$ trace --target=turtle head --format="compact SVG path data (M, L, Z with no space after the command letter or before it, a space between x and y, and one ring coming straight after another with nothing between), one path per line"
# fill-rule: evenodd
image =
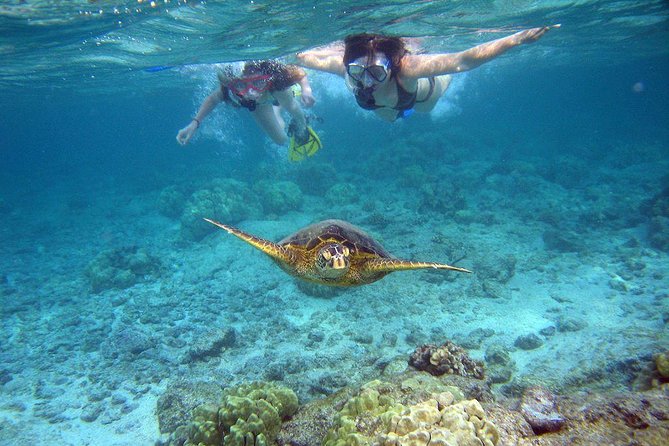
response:
M344 245L337 243L330 243L321 248L318 252L316 260L316 264L321 276L325 278L332 278L332 279L340 277L348 271L350 264L349 258L350 250Z

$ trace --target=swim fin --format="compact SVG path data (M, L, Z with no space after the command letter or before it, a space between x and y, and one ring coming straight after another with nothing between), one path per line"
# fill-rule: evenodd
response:
M288 156L290 161L297 162L301 161L308 157L313 156L318 150L322 148L322 144L319 137L311 127L307 126L307 131L308 137L305 142L301 143L297 141L294 135L290 137L290 144L288 150Z

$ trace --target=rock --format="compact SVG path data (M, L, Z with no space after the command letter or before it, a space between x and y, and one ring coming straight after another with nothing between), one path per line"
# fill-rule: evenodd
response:
M508 282L514 276L517 260L513 255L501 255L494 253L489 253L476 260L473 270L477 273L476 274L484 280L493 280L499 283L504 284Z
M397 343L398 338L397 335L398 334L385 332L382 336L381 343L383 345L389 346L390 347L394 347Z
M127 326L112 335L112 343L117 351L128 353L132 355L138 355L143 352L156 346L156 340L143 331L132 326Z
M318 343L322 342L325 338L325 333L319 330L313 330L311 331L310 331L307 337L311 341Z
M484 340L494 335L495 331L492 329L488 329L478 328L471 331L465 336L460 335L456 340L459 345L466 349L480 349L482 345Z
M13 378L11 374L8 370L3 369L1 370L0 371L0 385L3 385L7 383L13 379Z
M616 275L609 280L609 287L614 290L617 291L626 293L626 292L630 291L630 286L626 280L625 280L621 277L617 275Z
M544 232L543 239L546 249L561 252L578 252L584 250L583 244L577 234L555 230L556 229L549 229Z
M539 386L534 386L526 389L522 396L520 406L520 411L525 419L531 426L535 434L540 434L559 431L565 425L565 419L557 410L557 397L547 389Z
M81 420L87 422L91 422L95 421L99 417L103 410L102 404L93 403L91 404L87 404L82 410L80 417Z
M180 381L170 385L160 397L157 402L156 414L158 419L160 432L164 433L169 432L173 432L180 426L185 424L190 417L193 409L198 406L209 403L214 404L218 404L222 399L223 389L218 383L196 381L198 382Z
M538 332L542 335L546 337L549 337L554 335L556 331L556 327L554 326L550 326L543 328Z
M236 339L236 332L233 328L225 329L212 329L196 339L194 344L186 354L182 362L186 363L194 361L202 361L214 356L218 356L223 348L229 348L235 345Z
M494 344L489 346L485 353L486 369L486 373L491 382L496 383L502 383L510 381L516 368L515 364L508 351L504 346L498 344Z
M374 339L372 335L369 333L358 333L354 335L353 339L356 343L361 344L372 344Z
M514 343L515 346L524 350L532 350L540 347L543 345L543 341L535 333L531 333L526 335L522 335L517 338Z
M558 332L572 332L579 331L587 326L587 322L583 320L561 316L557 321L556 325Z
M648 225L648 236L651 246L662 251L669 252L669 218L667 217L658 216L651 219Z
M470 358L465 350L450 341L448 341L439 347L431 344L426 344L416 348L409 360L409 365L419 370L424 370L435 376L446 374L453 374L463 376L471 376L478 379L483 379L484 375L483 364Z
M296 280L295 283L298 289L303 293L309 296L319 298L325 299L329 299L337 297L341 295L345 292L344 288L335 287L322 285L301 280Z
M503 286L498 282L493 280L481 280L481 288L483 292L483 297L495 299L502 298L509 298L510 294L507 288Z

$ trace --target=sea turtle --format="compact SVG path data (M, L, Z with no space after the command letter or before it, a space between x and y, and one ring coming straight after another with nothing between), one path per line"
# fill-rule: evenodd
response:
M206 221L221 228L243 240L270 256L287 273L304 280L330 286L356 286L374 282L395 271L430 268L468 272L472 272L466 269L439 263L407 261L393 258L380 244L359 228L342 220L325 220L306 227L276 243L252 235L230 226L205 218Z

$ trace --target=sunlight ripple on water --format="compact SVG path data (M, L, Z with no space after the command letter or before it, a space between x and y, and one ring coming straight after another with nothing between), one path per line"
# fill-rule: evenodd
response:
M0 54L4 62L0 65L0 86L51 85L78 86L93 79L104 82L123 73L139 71L152 67L167 67L289 55L297 51L329 42L353 32L374 31L406 36L426 37L425 48L446 51L464 48L526 27L562 23L559 41L540 43L532 56L550 57L552 63L569 63L570 52L561 51L557 56L549 45L578 46L578 57L587 56L588 60L611 57L611 42L629 43L629 57L641 58L668 52L667 44L669 6L662 0L644 2L626 1L537 2L533 1L447 2L398 0L390 2L329 1L315 2L228 1L218 2L160 0L106 1L14 1L0 5Z

